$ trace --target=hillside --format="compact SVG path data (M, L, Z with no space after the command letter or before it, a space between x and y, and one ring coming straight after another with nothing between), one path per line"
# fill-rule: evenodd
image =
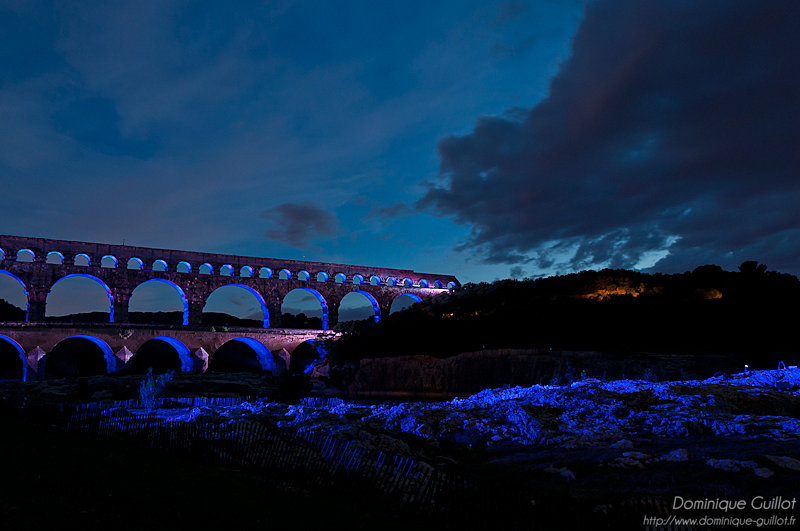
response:
M367 322L341 327L347 336L335 345L332 355L337 362L374 357L424 354L436 357L447 357L458 353L489 349L522 348L699 354L737 353L752 356L756 364L770 369L778 359L795 356L800 352L795 332L800 296L800 281L793 275L767 271L765 266L746 261L737 272L724 271L717 266L701 266L690 272L672 275L652 274L623 270L588 271L533 280L501 280L490 283L468 284L459 291L417 304L408 310L394 314L373 325Z

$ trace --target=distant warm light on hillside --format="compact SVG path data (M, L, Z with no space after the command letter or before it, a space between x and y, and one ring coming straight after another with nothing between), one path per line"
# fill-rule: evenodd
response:
M645 286L642 284L634 287L628 286L610 286L598 289L592 292L578 296L581 298L595 300L604 300L616 296L629 295L634 297L637 297L645 291Z

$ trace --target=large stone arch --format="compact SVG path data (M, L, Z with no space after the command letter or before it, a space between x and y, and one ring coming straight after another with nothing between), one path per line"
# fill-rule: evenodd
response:
M109 322L114 322L114 299L112 295L111 290L107 284L101 279L94 275L83 273L72 273L61 277L54 282L50 287L50 291L59 283L64 280L70 278L81 277L90 279L100 284L105 290L109 299Z
M27 380L27 357L24 350L20 344L12 338L4 335L0 334L0 341L4 342L8 344L15 350L16 350L20 359L20 377L23 382Z
M324 296L320 292L313 288L302 286L298 286L290 290L282 297L282 301L291 293L297 290L301 290L306 291L312 294L317 299L321 306L322 312L322 329L327 331L329 322L328 317L328 304Z
M183 314L183 325L189 325L189 306L187 297L182 287L170 280L165 278L160 278L152 278L139 283L131 290L131 298L136 288L150 282L160 282L168 284L175 289L180 296L183 308L182 310Z
M100 350L103 358L103 362L96 364L91 355L84 350L80 350L77 357L71 355L62 362L62 375L78 375L107 374L116 371L116 361L112 350L106 342L94 336L83 334L77 334L62 338L44 358L44 374L50 376L56 367L55 363L61 360L55 356L60 356L66 342L77 339L90 342ZM84 372L87 368L95 365L99 368L102 366L103 370ZM65 353L74 354L74 347L71 353L68 349Z
M26 300L26 313L25 322L29 321L29 295L26 284L16 275L4 269L0 269L0 274L6 275L10 277L19 283L23 290L24 295Z
M215 292L221 289L229 286L243 288L252 294L257 300L261 308L263 319L263 328L269 328L270 324L270 316L266 301L261 293L252 287L241 283L227 283L216 287L209 293L204 298L205 303L207 304L208 298Z
M372 306L374 314L374 321L377 322L381 319L381 310L380 305L376 298L369 292L364 290L352 290L345 294L339 302L341 305L341 301L350 294L353 293L359 294L365 297Z
M229 361L228 366L231 367L236 364L236 360L224 360L217 357L222 349L223 353L225 346L234 343L239 343L248 347L255 356L261 371L268 371L275 375L276 368L271 351L261 342L253 338L242 336L231 339L220 346L212 357L209 366L209 370L218 370L217 368L227 361ZM229 369L221 369L224 371Z
M167 336L155 336L142 344L137 351L136 355L132 357L132 368L139 370L140 372L147 367L147 360L143 358L137 358L144 347L155 342L163 343L172 348L175 353L178 357L179 363L177 369L183 372L190 372L193 368L194 364L190 350L183 342L176 338Z

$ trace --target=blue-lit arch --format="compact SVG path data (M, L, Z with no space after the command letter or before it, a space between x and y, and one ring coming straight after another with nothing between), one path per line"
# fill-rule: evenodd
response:
M116 371L116 359L110 346L103 340L90 335L73 335L63 339L58 343L71 339L76 338L88 340L99 347L103 353L104 358L106 362L106 373L111 373Z
M298 272L297 276L298 280L304 281L308 281L310 278L310 274L307 270L302 270Z
M319 272L316 276L317 282L328 282L329 278L329 276L327 272Z
M269 267L261 267L259 270L259 278L272 278L273 272Z
M370 283L371 285L375 285L377 286L382 284L382 281L380 277L376 275L374 275L370 277Z
M204 263L199 266L198 271L199 274L212 275L214 270L213 267L210 263Z
M245 278L249 278L253 277L254 271L254 269L250 266L243 266L240 270L239 276Z
M413 287L413 280L409 278L405 278L404 280L403 278L402 285L404 287Z
M18 282L22 288L25 296L26 304L26 323L29 319L29 295L25 283L18 277L12 273L6 270L0 269L0 273L9 276Z
M104 268L118 268L118 259L113 255L105 255L101 257L100 265ZM112 265L106 265L108 264L114 264Z
M25 248L17 251L16 256L16 262L35 262L35 253L29 249ZM30 261L22 259L25 255L30 255Z
M179 356L181 364L181 372L190 372L193 367L192 357L189 349L185 344L176 338L165 336L157 336L151 339L154 340L158 340L166 343L173 347Z
M168 265L166 261L162 259L158 259L153 262L152 267L151 266L152 271L167 271L168 269Z
M109 322L114 322L114 303L110 288L108 286L104 281L95 276L89 274L79 273L73 273L60 278L55 282L53 284L50 289L54 287L60 282L66 279L74 277L82 277L90 279L100 284L105 290L109 299L109 309L110 315Z
M45 258L45 262L49 264L56 265L63 265L64 261L64 257L62 253L58 251L51 251L47 253ZM52 256L55 260L50 260Z
M14 340L14 339L4 335L0 334L0 341L4 341L10 344L17 351L22 363L22 380L23 382L27 380L27 357L24 350L19 343Z
M178 293L181 299L183 307L183 325L188 325L188 301L184 292L182 288L173 282L167 279L159 278L154 278L145 281L139 284L135 287L133 291L135 292L136 288L150 282L162 282L167 284L173 287Z
M287 269L284 268L279 271L279 279L286 280L290 280L292 277L292 272Z
M142 260L137 257L131 257L127 262L127 269L138 270L143 270L144 265Z
M243 284L235 283L226 284L215 289L206 299L206 303L213 293L222 288L232 286L236 287L243 288L253 294L256 298L260 305L263 317L263 328L269 328L269 314L265 300L261 294L257 291L251 287Z
M256 354L259 363L263 371L269 371L274 375L276 372L276 366L273 359L271 351L258 340L248 337L241 336L232 339L229 341L235 341L243 343L250 347Z
M191 273L192 269L191 265L189 262L185 261L179 261L176 265L176 272L183 273Z
M222 276L233 276L234 267L230 264L225 264L220 267L219 274Z
M84 253L78 253L73 260L73 266L86 267L91 265L91 258L88 254ZM85 259L86 263L85 264L79 263L79 259Z
M357 293L362 295L369 301L373 308L374 314L374 321L377 322L380 320L381 316L380 307L376 299L368 292L361 290L355 290L350 293Z
M359 274L355 274L353 277L352 282L355 285L363 285L364 283L364 279L363 275Z
M429 288L429 284L427 280L425 279L420 279L418 283L419 287L424 288Z
M306 287L299 287L292 290L283 298L284 302L288 295L295 291L300 290L306 291L312 294L317 299L321 306L322 314L321 318L322 322L322 329L327 331L329 322L328 319L328 306L326 301L322 294L316 290L312 288Z

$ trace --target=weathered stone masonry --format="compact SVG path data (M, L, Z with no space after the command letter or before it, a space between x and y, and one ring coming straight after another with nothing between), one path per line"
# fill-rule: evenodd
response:
M266 310L265 323L272 327L280 327L281 304L285 296L294 289L301 288L313 291L323 307L323 319L330 328L338 322L338 309L343 297L353 291L362 292L377 305L376 316L388 315L393 300L404 293L420 299L439 294L459 286L458 281L451 275L425 274L407 270L230 255L13 236L0 236L0 269L14 276L24 285L28 298L28 322L44 322L48 292L57 281L70 275L90 276L102 283L109 291L113 322L124 323L128 322L128 307L133 290L141 283L155 279L167 281L178 288L185 300L186 325L199 325L206 300L213 291L228 284L238 284L246 287L262 298ZM188 264L189 272L178 272L178 263ZM165 271L157 270L161 260L166 264ZM60 263L48 263L48 255L57 259ZM129 269L129 261L134 266L142 264L141 269ZM337 275L345 282L335 282ZM204 275L201 268L212 271Z

